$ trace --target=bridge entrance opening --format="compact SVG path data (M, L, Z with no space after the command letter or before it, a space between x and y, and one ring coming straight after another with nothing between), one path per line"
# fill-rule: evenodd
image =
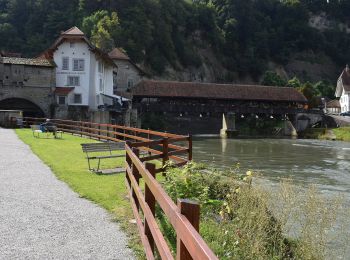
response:
M10 99L5 99L0 101L0 110L22 110L23 112L23 116L26 117L45 117L45 113L43 112L41 108L32 102L25 99L15 98L8 98Z

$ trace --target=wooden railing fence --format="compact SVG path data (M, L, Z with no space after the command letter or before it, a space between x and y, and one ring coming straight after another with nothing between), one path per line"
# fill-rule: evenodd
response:
M158 255L163 259L175 259L185 260L196 259L200 260L211 259L218 259L205 242L199 233L200 208L198 204L192 201L180 199L175 204L156 179L156 174L164 170L164 166L170 159L176 165L180 167L192 160L192 140L191 136L186 136L109 124L100 124L88 122L54 119L51 121L57 126L59 130L69 133L93 138L104 141L111 141L118 142L125 141L126 159L126 182L133 212L145 251L147 259L155 259ZM176 256L174 257L157 221L155 215L156 203L160 207L167 219L174 229L177 237ZM23 118L27 126L41 123L46 119L38 118L30 118ZM149 162L155 160L161 160L162 164L161 168L157 169L155 164ZM140 185L140 178L143 178L144 190Z
M88 122L57 119L51 119L50 121L56 125L59 130L64 132L92 138L102 141L123 142L133 142L140 152L141 160L144 162L155 160L161 160L162 164L160 168L155 170L157 173L163 171L167 161L171 161L178 166L182 166L192 159L192 137L190 136L179 135L149 130L110 124L103 124ZM39 124L45 122L46 118L40 118L24 117L24 124L28 127L34 124Z
M131 201L132 207L143 245L145 249L147 259L154 259L157 251L161 259L174 259L171 251L159 227L155 217L155 208L157 203L170 223L176 231L177 239L177 246L176 259L186 260L193 259L198 259L202 260L209 259L218 259L208 246L198 232L199 228L200 209L197 203L186 200L178 200L177 206L172 200L156 180L156 169L154 164L150 163L144 164L142 160L139 156L138 144L126 142L126 173L127 185ZM142 177L144 184L144 193L140 185L140 180ZM142 219L140 212L142 212Z

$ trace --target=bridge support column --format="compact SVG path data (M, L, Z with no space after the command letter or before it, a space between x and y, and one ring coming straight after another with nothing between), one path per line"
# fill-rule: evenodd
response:
M222 125L222 129L220 130L220 134L221 138L232 138L238 135L238 131L236 129L236 118L235 113L228 113L227 115L223 114Z
M290 120L288 118L285 122L284 130L284 134L287 136L296 137L298 137L297 131Z

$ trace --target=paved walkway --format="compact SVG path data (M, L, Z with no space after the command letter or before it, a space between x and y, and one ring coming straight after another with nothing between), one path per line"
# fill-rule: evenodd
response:
M120 230L117 224L112 222L112 218L105 210L86 200L81 198L64 183L56 179L50 169L36 156L32 153L29 147L19 140L13 130L0 129L0 259L97 259L134 259L133 254L127 247L126 236Z

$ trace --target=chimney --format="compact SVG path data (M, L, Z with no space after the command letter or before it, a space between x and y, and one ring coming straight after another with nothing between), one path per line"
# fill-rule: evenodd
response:
M348 72L349 72L349 65L347 63L346 66L345 71Z

